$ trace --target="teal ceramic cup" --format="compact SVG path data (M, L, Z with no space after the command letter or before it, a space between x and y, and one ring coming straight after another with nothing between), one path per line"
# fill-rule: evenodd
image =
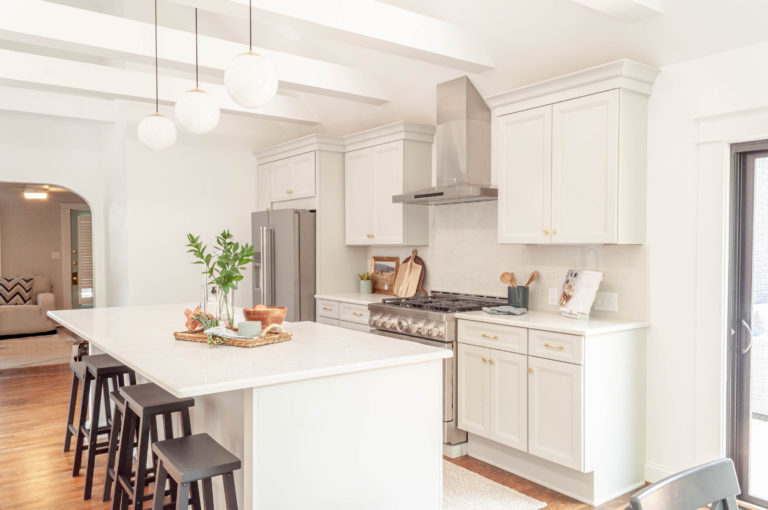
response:
M513 287L509 286L508 289L508 305L514 307L519 308L523 308L528 309L529 301L529 287L521 286Z
M252 337L251 338L260 336L262 329L262 325L261 321L247 321L245 322L240 322L238 325L238 334L242 336Z

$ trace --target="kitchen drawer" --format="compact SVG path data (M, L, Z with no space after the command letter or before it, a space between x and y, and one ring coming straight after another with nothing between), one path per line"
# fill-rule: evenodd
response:
M529 332L529 355L552 360L561 361L582 365L584 358L584 337L576 335L558 333L531 329Z
M473 321L465 320L458 320L458 342L468 344L522 354L527 354L527 348L528 330L524 328Z
M317 302L317 315L319 316L339 319L339 302L334 301L319 299Z
M367 325L368 328L369 320L369 313L367 305L363 305L347 303L341 303L340 305L339 318L344 321Z
M337 319L330 318L326 317L318 316L316 322L322 324L324 324L334 326L339 326L339 320Z
M343 328L357 331L368 332L370 331L370 326L366 323L367 324L362 324L354 322L349 322L344 320L340 320L338 325Z

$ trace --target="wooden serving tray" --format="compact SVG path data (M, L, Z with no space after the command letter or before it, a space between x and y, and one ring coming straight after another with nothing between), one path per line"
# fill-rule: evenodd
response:
M248 348L256 347L290 340L292 337L292 333L286 332L282 325L278 324L272 324L263 330L260 336L251 338L239 339L215 337L215 345L225 345ZM188 332L174 332L174 339L181 341L187 341L203 343L208 343L208 337L201 331ZM281 331L272 331L278 327Z

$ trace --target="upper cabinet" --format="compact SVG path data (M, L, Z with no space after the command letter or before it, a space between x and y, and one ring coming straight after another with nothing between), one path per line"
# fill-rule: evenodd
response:
M493 143L494 177L499 186L499 228L498 239L500 243L556 244L642 244L645 240L645 215L647 120L647 100L657 70L629 61L620 61L579 73L491 98L489 102L494 106ZM585 80L593 80L588 85L580 84Z
M270 193L272 202L276 202L303 198L314 197L315 193L315 151L272 162L270 166Z
M345 232L347 245L428 245L428 233L429 211L426 205L396 204L392 202L392 196L427 187L431 184L433 127L402 123L398 123L346 137L347 147L345 158Z

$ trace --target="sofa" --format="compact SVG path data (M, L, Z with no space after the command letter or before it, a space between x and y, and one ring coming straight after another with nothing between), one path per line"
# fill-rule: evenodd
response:
M48 332L56 329L56 324L47 317L47 312L55 308L55 301L50 279L45 276L35 275L32 289L32 301L28 304L6 305L0 305L0 336L8 336L32 334Z

